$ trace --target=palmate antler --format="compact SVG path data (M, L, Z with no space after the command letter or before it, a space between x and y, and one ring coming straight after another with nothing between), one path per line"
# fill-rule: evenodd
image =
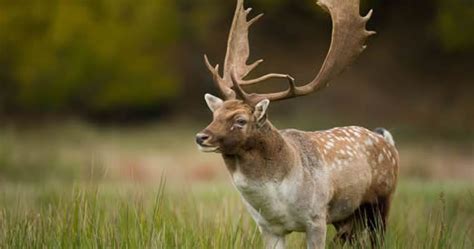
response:
M226 99L235 99L237 96L246 102L252 105L263 99L268 99L272 101L276 101L306 95L318 91L327 86L328 82L338 75L343 72L346 67L351 64L366 47L365 42L367 38L376 33L373 31L367 31L365 27L372 14L372 10L364 17L359 16L359 0L320 0L316 3L326 11L330 13L332 19L333 25L331 44L328 53L322 66L317 76L310 82L301 86L297 86L293 78L286 74L276 74L272 73L252 80L244 80L244 77L264 60L260 60L250 65L246 65L250 52L249 48L248 33L249 27L263 15L261 14L247 22L247 16L251 9L245 10L243 4L244 0L237 0L237 6L229 37L227 51L224 68L223 77L220 76L218 70L220 66L212 67L206 55L205 60L206 64L213 75L214 81ZM284 78L288 79L290 88L284 91L274 93L258 94L254 93L248 94L242 89L242 85L246 85L255 84L271 78Z

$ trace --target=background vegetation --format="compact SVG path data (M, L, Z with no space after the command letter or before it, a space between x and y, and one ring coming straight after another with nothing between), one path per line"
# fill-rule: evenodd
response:
M59 115L77 116L101 120L125 120L159 119L193 113L198 117L202 114L202 94L215 91L202 61L202 54L208 53L214 62L222 62L224 55L227 36L235 1L202 0L198 1L172 0L104 0L84 1L30 0L26 1L0 1L0 116L5 117ZM338 119L346 117L356 107L359 118L351 116L346 120L354 121L375 120L419 127L430 125L439 130L461 130L465 132L474 125L472 57L474 53L474 23L474 3L468 0L374 1L362 1L362 13L373 7L375 14L368 26L378 31L378 36L371 40L367 51L350 70L321 96L291 101L296 106L307 104L314 107L299 111L312 114L319 113ZM252 30L251 39L254 58L265 58L266 62L256 74L271 71L288 72L302 82L313 77L329 43L330 19L312 0L291 1L283 0L257 0L246 3L255 8L255 13L266 12L266 17ZM259 89L267 90L278 82ZM381 115L393 117L389 121Z
M18 1L0 0L0 248L261 248L262 242L256 228L232 186L221 158L217 155L199 153L194 146L194 134L207 124L211 117L202 99L205 92L217 93L202 61L204 52L216 63L223 61L227 36L235 1L201 0L197 1L179 0L28 0ZM474 62L474 2L469 0L417 0L384 1L362 0L362 13L375 9L368 27L378 32L358 61L322 93L270 105L270 118L277 127L315 130L355 124L372 128L383 126L393 132L401 157L401 179L392 210L386 248L474 248ZM256 13L265 12L266 16L251 30L252 57L267 59L254 75L272 71L291 73L299 83L314 77L328 47L331 28L330 18L315 5L313 0L247 0ZM250 90L265 91L284 88L284 82L274 81ZM304 248L304 237L294 233L289 240L290 248ZM331 242L328 248L349 248ZM335 231L331 227L327 239L332 240ZM356 246L366 248L363 240Z

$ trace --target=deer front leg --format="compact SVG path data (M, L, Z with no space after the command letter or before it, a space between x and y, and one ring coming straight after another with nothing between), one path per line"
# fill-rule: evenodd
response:
M325 249L326 231L327 229L326 220L322 218L318 218L315 220L310 224L308 226L307 231L306 229L307 247L309 249Z
M285 236L283 235L276 235L267 231L264 230L266 229L261 229L264 242L265 246L266 249L285 249Z

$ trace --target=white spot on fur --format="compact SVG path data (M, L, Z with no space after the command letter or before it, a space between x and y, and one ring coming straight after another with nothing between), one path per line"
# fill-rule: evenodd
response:
M384 159L384 158L383 154L379 154L378 158L378 162L381 163Z
M391 158L391 154L390 151L384 148L383 151L385 155L388 159Z
M373 141L369 138L367 138L364 143L364 144L368 146L372 146L373 145Z
M377 134L378 135L374 135L374 133L369 133L369 137L373 139L375 143L378 143L379 141L379 135Z
M348 152L352 151L352 147L350 145L346 145L345 147L347 151L345 152Z

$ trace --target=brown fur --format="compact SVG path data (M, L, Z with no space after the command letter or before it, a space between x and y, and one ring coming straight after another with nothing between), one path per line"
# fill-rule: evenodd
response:
M325 213L323 219L329 224L334 224L338 232L338 238L349 241L353 236L353 224L361 217L365 217L366 224L374 231L377 217L381 217L381 229L385 230L391 198L395 190L398 174L398 151L383 136L360 127L342 127L324 131L306 132L295 130L277 130L267 119L257 120L254 114L254 108L240 101L234 100L224 102L221 108L214 112L214 121L202 132L212 136L206 145L218 146L231 175L238 171L250 180L258 182L282 182L294 172L304 172L302 182L294 182L303 191L321 191L317 198L321 199L321 203L327 202L327 207L321 207ZM235 121L237 117L245 118L249 122L242 128L236 128ZM325 175L324 181L315 181L315 176ZM319 212L314 218L321 219ZM303 199L298 201L302 203L309 201ZM298 223L295 227L305 226Z

